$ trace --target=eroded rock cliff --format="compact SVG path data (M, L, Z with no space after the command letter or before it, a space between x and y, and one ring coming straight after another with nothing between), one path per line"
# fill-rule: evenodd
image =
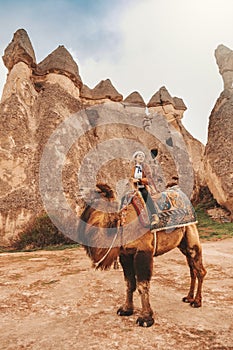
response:
M200 187L205 185L201 160L203 145L189 134L182 125L181 119L186 107L181 99L170 96L167 90L163 87L153 96L146 109L146 104L138 92L134 92L123 100L123 96L118 92L109 79L102 81L92 90L82 82L77 65L68 51L61 45L38 64L29 38L25 30L20 29L15 33L12 41L6 49L3 58L5 64L9 71L2 95L0 110L1 123L0 136L0 149L1 157L0 180L1 187L0 198L0 245L7 245L14 236L21 231L30 220L45 210L45 201L51 207L55 216L61 215L69 207L72 214L77 214L84 200L84 191L94 187L97 181L105 182L114 187L119 197L123 195L132 164L131 157L136 148L144 149L158 188L161 191L175 177L179 177L179 184L188 195L196 196ZM152 150L158 150L158 156L154 159Z
M209 188L217 202L231 212L231 217L233 217L233 157L232 159L233 143L232 139L233 131L233 51L223 45L219 45L215 51L216 61L218 65L220 74L222 75L224 90L220 95L210 115L208 133L208 140L205 151L205 166L206 178Z
M225 89L221 94L216 103L211 113L209 123L208 140L205 152L205 165L206 177L209 188L218 203L230 211L231 215L233 215L233 156L232 158L233 144L232 138L233 132L233 89Z
M163 86L153 95L147 105L151 113L156 113L164 116L171 127L178 131L182 136L185 142L185 145L190 158L189 161L192 165L194 173L194 186L192 196L193 201L196 202L198 201L199 193L201 189L207 187L205 176L203 160L204 150L205 148L203 144L197 140L187 131L183 125L181 120L185 111L187 108L181 98L171 96L167 89Z

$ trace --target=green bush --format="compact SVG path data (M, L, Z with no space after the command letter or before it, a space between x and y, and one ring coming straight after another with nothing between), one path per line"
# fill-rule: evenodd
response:
M66 236L62 234L52 222L48 215L46 214L36 218L33 222L31 222L25 230L18 234L18 235L13 241L11 245L13 249L18 250L26 250L41 249L49 246L66 245L75 244L75 242Z

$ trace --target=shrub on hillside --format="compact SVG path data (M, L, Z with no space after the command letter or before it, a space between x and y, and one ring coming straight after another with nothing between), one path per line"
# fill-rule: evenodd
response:
M13 241L11 245L14 249L18 250L41 249L48 246L60 245L75 244L75 242L60 232L57 228L52 222L48 215L45 215L38 217L32 222L28 226L25 230L18 234L18 235Z

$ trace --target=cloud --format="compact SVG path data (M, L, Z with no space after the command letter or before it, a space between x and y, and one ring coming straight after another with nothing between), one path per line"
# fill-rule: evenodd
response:
M94 1L88 0L59 0L55 2L51 0L36 2L10 0L6 2L0 0L1 6L0 21L4 29L1 33L0 47L2 52L12 38L14 32L19 28L26 29L32 42L38 62L42 60L59 45L64 45L73 55L79 66L80 74L83 80L89 87L93 87L102 79L110 78L116 89L126 97L133 91L137 90L147 103L151 97L161 86L165 85L172 96L182 97L188 108L184 115L183 123L193 136L206 143L208 120L211 111L223 87L222 80L215 61L214 52L220 43L232 48L233 20L232 22L233 5L232 0L197 0L193 2L185 0L139 0L135 1L121 0L114 2L103 0ZM6 78L6 70L0 65L1 78L0 83L0 90Z
M147 101L158 88L165 85L171 94L182 98L188 107L183 121L193 135L204 142L206 141L207 133L208 119L215 102L223 87L214 56L214 51L221 42L226 45L232 41L233 24L232 17L233 3L229 0L218 1L212 0L189 2L185 0L169 1L155 1L150 0L140 3L124 15L121 28L124 41L124 47L121 64L129 67L127 74L128 81L133 81L135 86ZM127 86L124 75L122 85Z

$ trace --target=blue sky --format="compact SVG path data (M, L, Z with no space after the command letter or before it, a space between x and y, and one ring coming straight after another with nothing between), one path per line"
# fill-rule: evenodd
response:
M120 0L116 1L104 0L74 0L42 1L34 2L27 0L20 1L12 0L4 1L0 0L0 48L2 56L6 47L12 39L14 33L18 28L23 28L27 31L35 51L38 63L59 45L63 45L70 51L77 63L83 82L92 88L101 80L109 78L118 91L123 94L124 98L134 91L138 91L147 103L151 97L164 84L172 96L181 97L188 108L184 115L183 124L191 134L205 144L207 137L208 119L216 100L223 89L223 85L213 53L219 44L223 44L233 50L233 22L232 18L233 10L233 0ZM0 92L5 84L7 71L0 61Z

